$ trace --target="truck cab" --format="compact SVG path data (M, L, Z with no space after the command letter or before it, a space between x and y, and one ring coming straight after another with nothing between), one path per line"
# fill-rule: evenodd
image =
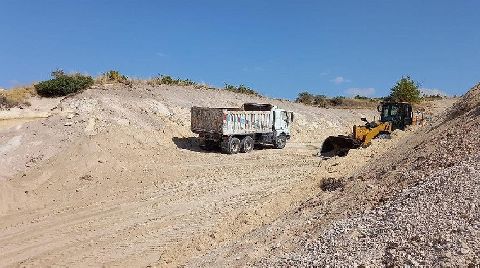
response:
M293 121L293 112L289 112L285 110L281 109L279 109L275 107L273 110L274 122L273 127L274 125L274 131L277 135L275 136L284 135L288 138L290 138L290 128L291 124Z

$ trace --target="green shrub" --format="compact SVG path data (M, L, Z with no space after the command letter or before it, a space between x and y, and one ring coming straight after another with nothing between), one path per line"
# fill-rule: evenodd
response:
M232 84L225 83L224 90L225 90L237 93L249 95L261 96L258 92L254 90L249 87L242 84L238 86L230 85Z
M94 84L93 78L90 76L85 76L77 73L69 75L60 70L55 70L52 74L53 79L43 81L39 83L34 86L38 94L39 95L45 97L53 97L64 96L75 93L80 92L90 87Z
M158 75L149 80L148 83L149 84L153 86L156 85L168 85L187 86L194 86L198 85L197 83L189 79L186 79L174 78L170 76L166 75Z
M391 93L389 97L390 100L400 102L413 102L413 103L421 101L420 92L419 88L420 84L412 79L408 76L403 76L400 80L396 82L395 86L391 88Z

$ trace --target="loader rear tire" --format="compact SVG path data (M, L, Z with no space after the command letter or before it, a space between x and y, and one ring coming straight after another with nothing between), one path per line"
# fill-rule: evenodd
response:
M240 151L243 153L247 153L252 151L254 147L254 141L252 137L248 136L247 136L243 138L241 142L241 147Z
M234 137L230 137L222 142L222 151L227 154L237 154L240 150L240 141L239 139Z

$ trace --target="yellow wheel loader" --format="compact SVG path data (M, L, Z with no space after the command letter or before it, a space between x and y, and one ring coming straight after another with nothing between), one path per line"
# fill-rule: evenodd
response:
M342 135L338 136L329 136L324 142L321 149L320 155L325 157L342 156L346 156L350 149L355 149L361 147L366 147L371 144L371 140L381 135L389 135L393 130L398 129L404 130L406 126L414 124L414 120L411 103L402 102L385 102L378 106L378 110L381 115L379 121L368 122L366 118L361 119L365 122L365 126L354 126L352 136L346 136Z

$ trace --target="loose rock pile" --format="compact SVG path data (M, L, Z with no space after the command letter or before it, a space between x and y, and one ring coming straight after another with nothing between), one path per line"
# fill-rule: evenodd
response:
M298 249L273 263L283 265L306 266L376 267L419 266L433 267L444 266L478 267L480 263L480 109L480 84L468 92L456 105L431 125L422 130L413 138L397 145L397 148L382 156L383 162L377 162L374 166L368 167L362 176L371 178L379 185L387 180L394 182L386 199L382 198L375 209L366 212L359 211L332 223L316 238L303 239ZM272 263L271 260L263 263Z
M456 265L467 266L473 266L479 263L480 245L480 198L478 194L480 190L480 153L457 165L443 169L427 177L416 185L402 192L377 209L363 215L359 213L355 216L335 223L317 240L304 243L304 252L289 256L288 263L292 265L315 265L324 266L328 265L341 266L362 265L369 266L401 266L405 265L448 266Z

